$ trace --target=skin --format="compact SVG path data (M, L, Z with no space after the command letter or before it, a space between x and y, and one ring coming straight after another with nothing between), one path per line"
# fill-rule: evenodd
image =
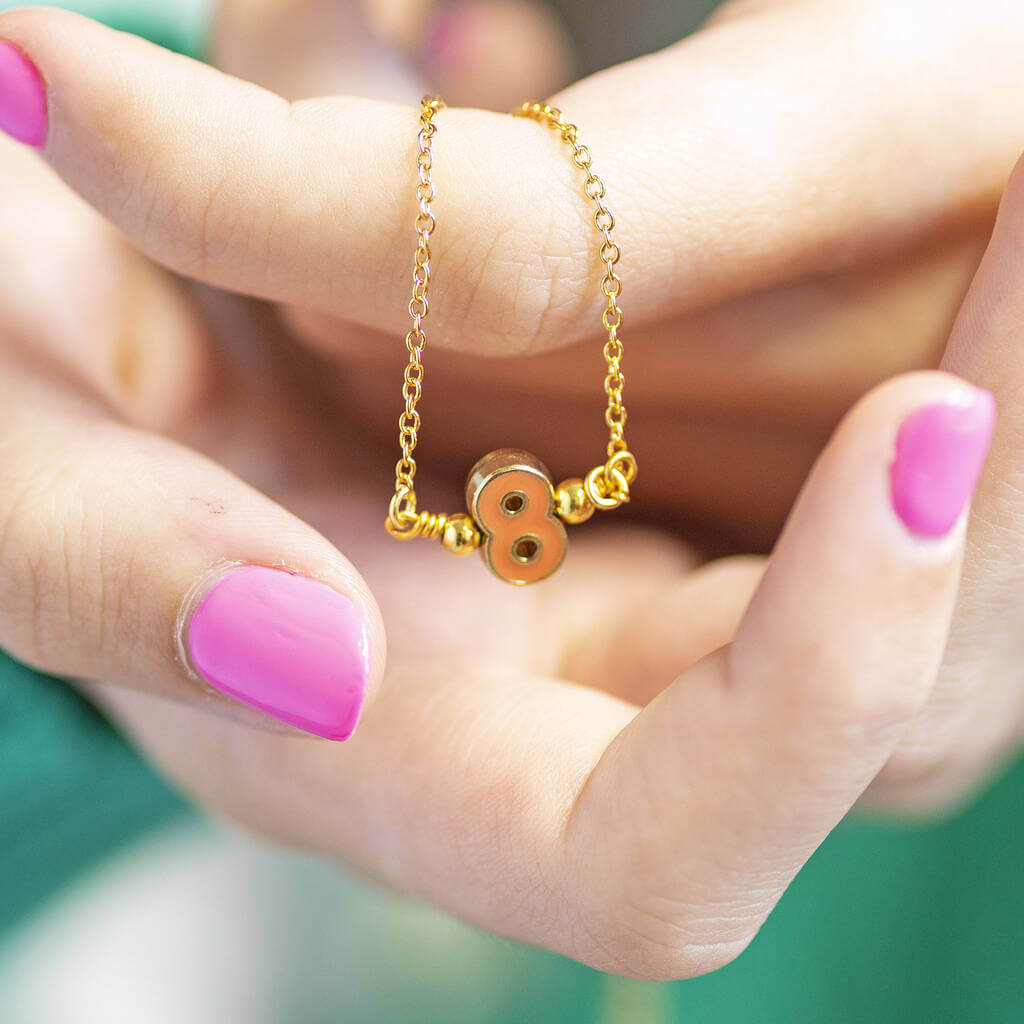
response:
M410 255L409 172L416 109L342 97L293 103L67 13L31 9L0 15L0 35L30 54L47 80L52 132L42 157L2 144L0 358L0 645L43 670L78 678L153 760L207 807L277 839L326 852L494 931L563 952L601 969L647 978L689 977L728 963L746 946L805 860L855 803L925 814L962 800L1020 742L1024 710L1014 621L1023 602L1019 324L1024 313L1024 170L1011 179L986 257L949 332L1019 145L1016 6L999 2L941 14L933 6L814 3L738 7L680 46L577 84L556 100L584 127L614 200L624 264L630 441L642 458L634 522L612 515L571 532L570 558L549 584L516 591L426 542L402 546L380 528L394 457L391 412L378 425L367 406L396 404ZM509 382L544 421L544 458L568 473L600 440L590 329L598 318L587 211L563 149L537 126L474 110L449 110L436 146L438 196L456 195L439 236L428 378L437 395L421 491L451 507L481 437L530 446L530 436L507 437ZM355 738L341 746L290 733L209 694L185 673L174 638L180 603L223 559L287 565L326 580L363 608L373 632L373 698ZM887 481L895 434L910 411L961 394L964 378L995 392L1002 417L971 517L939 542L913 538L891 512ZM703 564L680 541L679 511L728 536L769 537L835 419L872 381L941 359L942 370L897 375L857 402L820 452L769 560L732 557ZM460 414L443 411L447 388L479 397ZM142 255L215 288L185 286ZM229 290L276 301L281 319ZM287 71L267 66L286 96ZM956 39L959 61L939 59Z

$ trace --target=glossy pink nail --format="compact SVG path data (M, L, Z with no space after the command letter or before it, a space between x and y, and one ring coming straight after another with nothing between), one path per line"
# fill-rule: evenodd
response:
M40 75L34 64L17 48L6 42L0 40L0 129L18 141L37 148L41 147L46 139L48 124L45 89Z
M351 601L325 584L304 576L261 566L245 566L219 579L199 601L187 629L186 646L193 669L210 685L230 697L300 729L331 740L346 740L356 728L369 674L369 639L366 619Z
M972 389L951 400L926 406L909 415L898 431L895 455L891 468L891 493L893 506L900 519L914 535L929 538L943 537L953 528L972 496L983 468L995 425L995 402L988 390Z

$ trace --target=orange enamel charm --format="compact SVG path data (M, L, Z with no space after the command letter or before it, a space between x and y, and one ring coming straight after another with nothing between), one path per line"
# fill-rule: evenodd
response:
M467 507L483 533L482 554L487 565L501 580L518 585L536 582L550 575L559 567L565 556L568 540L564 525L556 518L554 489L547 468L533 454L517 449L500 449L483 457L471 470L466 487Z

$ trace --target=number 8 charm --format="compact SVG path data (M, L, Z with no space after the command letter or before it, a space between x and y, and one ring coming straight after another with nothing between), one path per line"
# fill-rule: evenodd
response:
M482 551L485 562L494 574L504 581L518 586L545 579L560 566L565 556L568 541L564 526L556 517L554 488L546 467L533 454L517 449L501 449L482 457L471 471L466 486L467 507L483 533Z

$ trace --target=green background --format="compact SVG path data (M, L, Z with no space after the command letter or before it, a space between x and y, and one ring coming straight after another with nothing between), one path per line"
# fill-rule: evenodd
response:
M801 873L750 949L732 965L705 978L671 984L618 982L552 955L481 937L481 954L447 966L447 974L402 966L406 978L384 986L359 1010L349 1002L345 1021L415 1021L560 1022L625 1021L636 1024L658 1021L775 1022L831 1021L984 1024L1024 1020L1024 767L1024 761L952 821L907 827L851 821L838 828ZM0 656L0 932L10 929L107 853L160 822L193 813L149 770L94 710L67 688ZM95 3L65 4L184 52L201 53L205 18L204 4ZM650 5L652 17L638 19L632 45L652 46L693 26L707 4ZM465 998L465 981L484 972L502 980L485 1016ZM387 898L352 883L352 912L387 921L374 907ZM342 1019L309 997L300 1024ZM590 29L581 4L566 3L564 13L582 39ZM587 51L609 61L625 54L599 49ZM604 19L615 17L616 8L604 3ZM415 1003L407 998L414 981Z
M429 928L398 943L406 951L399 956L386 927L404 927L402 915L388 913L389 900L350 881L348 912L376 925L363 931L365 943L391 954L396 977L368 996L364 1014L348 1002L345 1022L498 1023L505 1021L569 1024L612 1020L640 1024L668 1021L759 1022L913 1022L983 1024L1024 1020L1024 831L1021 827L1024 761L958 816L946 822L911 828L849 821L836 830L798 877L751 947L732 965L704 978L672 984L611 982L595 972L552 955L483 937L462 963L446 963L444 971L422 968L430 959ZM0 929L10 928L98 859L160 821L190 813L91 708L66 687L5 659L0 662ZM480 1017L462 987L466 976L492 975L487 1017ZM328 1006L313 1005L289 1024L313 1024L334 1019ZM303 916L317 913L317 891L294 897ZM310 888L324 885L323 875L314 872ZM330 921L317 929L330 934Z

